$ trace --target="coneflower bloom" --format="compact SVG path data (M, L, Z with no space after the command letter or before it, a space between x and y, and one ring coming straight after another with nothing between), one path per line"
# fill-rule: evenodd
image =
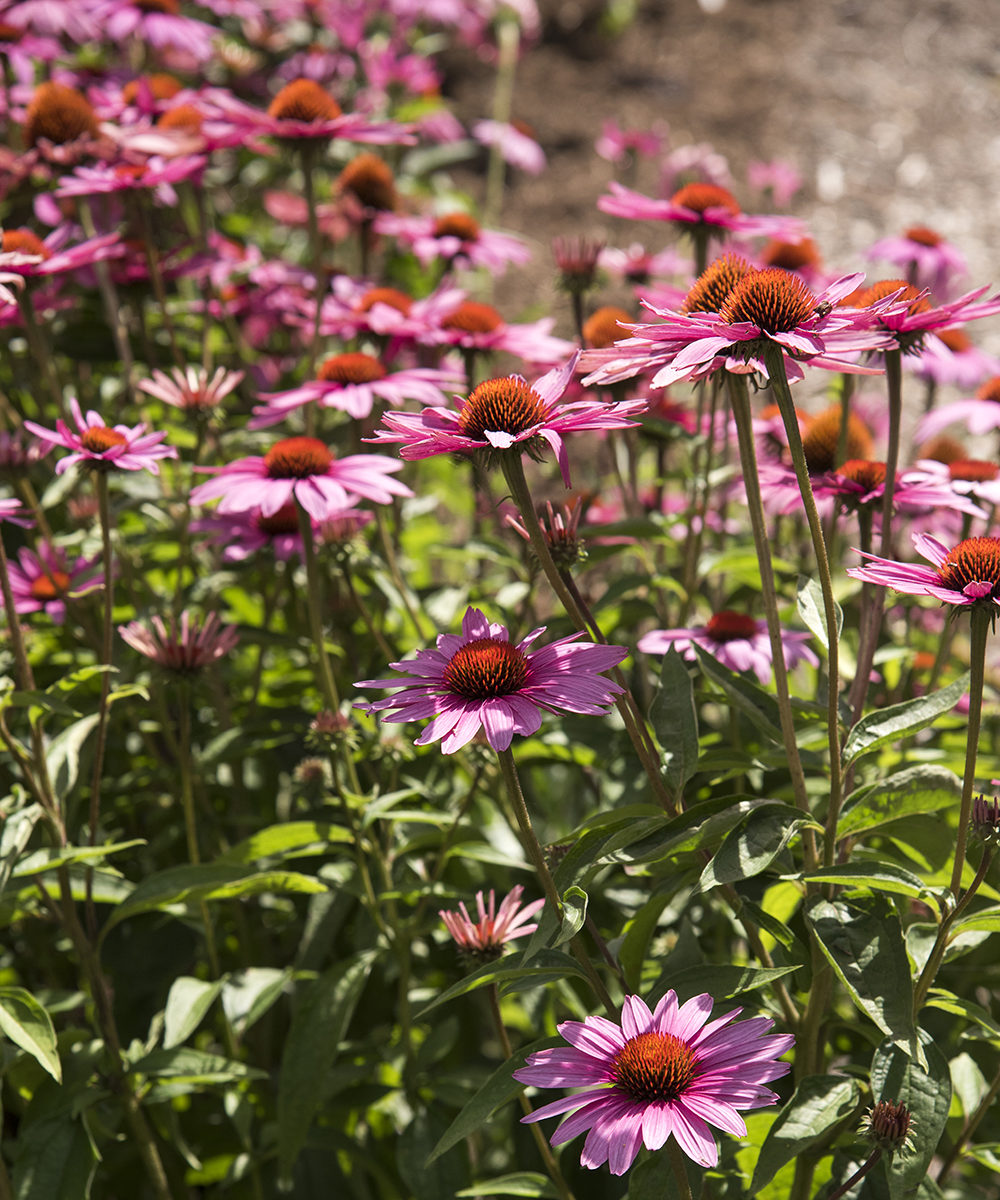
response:
M497 148L505 162L518 169L534 175L540 174L546 167L546 157L544 151L525 126L518 122L504 122L483 118L472 125L473 136L484 146Z
M951 424L964 424L971 434L980 436L1000 427L1000 374L985 381L977 391L975 396L943 405L924 415L918 423L917 434L918 439L927 439L935 437Z
M779 215L752 216L743 213L734 196L724 188L712 183L690 183L677 190L668 200L650 198L613 181L609 185L610 194L599 198L598 209L611 215L628 219L668 221L691 232L702 231L721 240L733 235L744 237L776 237L788 239L802 234L802 221Z
M531 933L537 929L537 923L527 923L545 904L544 898L521 906L523 887L516 884L497 907L493 888L489 892L488 904L484 899L482 890L476 896L478 921L471 918L464 902L459 902L459 911L439 910L439 915L451 936L463 953L485 962L499 957L508 942Z
M139 191L151 191L160 203L172 207L177 204L177 196L172 184L189 180L199 180L207 160L203 155L180 155L172 158L151 158L141 165L127 164L99 164L95 166L78 165L72 174L61 177L53 194L56 198L81 197Z
M941 467L941 472L912 470L897 474L893 492L893 511L910 515L945 509L985 518L987 514L967 497L972 493L951 486L948 469L941 464L933 464ZM843 510L872 509L881 513L886 481L886 463L874 460L848 459L834 469L812 478L813 491L817 499L833 497ZM789 471L788 491L795 487L795 498L779 511L791 511L799 499L794 473Z
M392 369L379 358L364 352L348 352L330 356L319 366L317 378L286 391L260 394L265 403L254 408L249 428L258 429L276 424L298 408L314 402L321 408L337 409L362 420L370 414L377 399L396 405L412 402L430 406L444 406L448 402L446 392L462 385L463 377L460 371L417 367Z
M172 368L169 375L158 369L154 369L151 378L138 381L136 386L146 393L174 407L195 411L203 411L215 407L240 384L245 374L242 370L228 370L222 367L218 368L211 377L205 368L189 366L186 370L176 367Z
M722 610L713 614L704 625L683 629L652 630L638 639L639 652L662 656L673 646L688 661L697 661L695 646L700 647L729 669L737 672L752 671L763 685L771 679L773 662L766 622L732 610ZM781 637L785 663L790 670L803 660L812 666L818 666L818 659L808 644L811 635L805 632L782 629Z
M168 624L159 614L152 617L149 626L138 620L118 627L119 634L128 645L162 668L181 674L193 674L230 652L240 639L234 626L224 626L216 613L211 613L203 619L184 609L179 618L171 616Z
M907 355L904 364L917 376L939 386L953 386L964 389L976 388L1000 370L1000 359L974 344L961 328L953 328L926 335L919 351Z
M61 419L57 420L54 432L27 420L23 426L49 447L60 446L73 452L56 463L56 474L62 474L71 466L82 463L97 469L148 470L155 475L159 473L158 459L178 457L176 447L161 444L168 435L164 432L147 433L145 423L132 427L122 424L108 427L100 414L90 409L84 417L77 400L74 396L70 401L70 410L77 428L76 433Z
M437 262L453 265L485 268L498 275L511 264L524 264L530 260L531 252L526 243L516 236L482 228L474 217L461 210L437 215L406 215L389 212L380 213L373 224L376 232L396 239L398 243L408 248L424 266Z
M484 381L454 409L426 408L417 414L395 411L384 413L381 427L370 440L378 443L399 442L401 457L410 461L445 453L473 454L481 451L490 456L509 451L539 457L547 445L555 453L566 488L570 486L568 456L562 435L575 432L627 428L638 424L629 418L646 410L645 399L613 403L590 398L560 404L560 399L572 379L578 359L578 352L566 364L547 373L533 384L518 375Z
M858 304L862 308L878 306L883 300L891 296L895 301L879 312L879 325L893 337L890 346L906 353L916 352L921 348L927 333L938 332L969 321L995 315L1000 312L1000 293L982 302L978 299L988 291L988 285L975 289L948 303L933 306L926 294L900 279L880 280L861 293Z
M389 664L401 677L361 681L355 686L399 690L383 700L356 703L356 707L397 723L430 718L430 723L414 744L423 746L440 740L443 753L451 754L464 747L482 730L495 751L507 751L515 734L532 735L541 727L542 712L604 715L622 689L600 674L625 659L627 648L578 641L575 633L532 651L530 647L545 630L539 626L514 646L504 625L490 622L480 610L470 607L464 615L461 635L439 634L435 649L419 651L413 660Z
M315 520L324 520L335 512L352 506L360 497L382 504L390 503L394 496L412 496L411 489L391 476L403 465L387 456L371 454L355 455L339 458L320 440L312 437L290 437L275 443L265 455L245 457L218 469L216 477L195 487L191 494L191 502L199 505L218 498L220 513L247 511L258 507L264 517L274 515L284 505L296 500Z
M18 498L12 498L0 497L0 523L8 523L27 528L32 525L33 519L22 512L22 503Z
M643 1144L650 1150L659 1150L672 1135L685 1155L705 1167L715 1167L719 1153L710 1124L738 1137L746 1136L746 1126L738 1111L770 1106L780 1098L764 1085L788 1073L791 1064L777 1060L795 1041L791 1035L763 1036L774 1026L771 1018L759 1017L734 1023L742 1008L709 1021L714 1002L709 994L701 994L679 1006L676 994L670 989L652 1012L640 996L625 997L620 1025L599 1015L561 1023L557 1029L570 1045L534 1052L513 1075L518 1081L540 1087L584 1088L543 1106L521 1120L529 1123L570 1112L550 1140L557 1146L588 1130L580 1164L592 1170L607 1162L612 1175L622 1175L630 1168Z
M991 506L1000 504L1000 464L994 461L966 458L954 460L946 464L932 459L921 459L903 475L903 482L935 487L959 497ZM986 516L980 512L975 515Z
M66 160L76 149L83 150L96 142L100 132L98 118L93 108L81 92L65 84L48 81L37 86L26 111L23 130L24 145L29 149L37 147L46 150L51 156Z
M95 6L95 14L98 18L103 36L113 44L120 44L131 36L157 49L172 48L183 51L200 63L207 61L213 55L213 39L219 34L216 29L204 22L181 13L179 0L107 0Z
M216 511L191 523L192 532L206 535L210 543L220 548L223 561L229 563L243 562L262 550L268 550L278 559L285 561L303 552L297 506L291 502L281 506L275 513L265 516L258 507L245 511L221 513ZM353 507L332 510L323 521L312 520L313 536L319 543L332 539L327 535L336 531L338 541L344 541L346 532L352 537L374 519L372 513Z
M966 538L950 548L928 534L914 533L913 543L917 551L931 566L896 561L865 553L867 562L859 567L848 568L847 573L852 577L909 594L932 596L945 603L957 606L988 605L992 608L1000 606L1000 536L985 536Z
M967 265L964 255L935 230L923 225L915 225L906 229L902 235L883 238L871 246L867 253L869 259L889 262L901 270L910 284L920 289L928 289L937 295L947 295L954 281L967 273Z
M9 562L8 571L16 613L23 614L41 612L60 625L65 621L67 599L101 588L103 582L100 570L101 555L69 559L65 551L48 543L39 543L35 551L23 546L17 556L17 560Z
M711 265L695 284L680 311L652 308L660 323L632 325L631 336L610 349L585 357L585 365L597 367L584 383L609 383L655 368L652 387L661 387L677 381L702 379L721 369L739 373L767 373L763 357L770 345L781 349L789 379L803 378L800 362L844 372L872 373L857 362L860 352L884 347L891 340L876 324L889 299L865 309L837 307L838 302L855 290L863 276L856 274L843 277L815 296L802 280L779 268L749 269L731 254Z
M65 225L51 232L43 239L29 229L23 227L3 230L0 264L4 269L28 278L51 276L70 272L119 255L124 252L119 233L99 235L74 245L67 245L68 230Z

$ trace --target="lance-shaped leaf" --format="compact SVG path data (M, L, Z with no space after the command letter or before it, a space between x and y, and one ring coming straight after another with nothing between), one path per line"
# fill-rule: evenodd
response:
M797 583L797 593L796 600L798 613L807 627L821 643L825 650L829 651L829 642L822 588L818 580L799 575ZM843 625L843 612L839 604L834 604L836 622L835 639L839 643Z
M944 689L879 710L864 717L852 728L845 742L843 753L843 765L848 765L864 754L869 753L888 743L913 734L924 728L955 706L968 689L969 673L967 673Z
M662 770L664 781L671 794L678 796L697 769L699 750L698 724L691 678L684 660L675 647L671 646L664 656L660 676L660 684L650 709L650 720L661 749Z
M821 949L858 1008L874 1022L893 1042L919 1054L913 1015L911 975L899 918L889 902L880 894L862 902L832 901L817 896L808 904L805 911Z
M891 775L882 782L859 789L847 799L837 827L837 838L843 838L879 828L908 815L931 813L956 806L961 794L961 780L954 772L935 764L923 764Z
M22 987L6 986L0 988L0 1030L5 1036L32 1056L57 1082L61 1082L62 1074L54 1027L47 1011L31 993Z
M704 892L718 885L755 877L767 868L801 828L812 823L797 809L784 805L775 804L753 810L739 826L730 832L715 855L702 872L699 885Z

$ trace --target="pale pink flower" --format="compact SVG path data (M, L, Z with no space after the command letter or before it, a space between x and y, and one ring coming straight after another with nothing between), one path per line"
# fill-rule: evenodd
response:
M686 185L667 200L650 198L613 181L609 185L610 194L598 198L598 209L611 215L638 220L670 221L691 232L703 231L719 239L734 235L748 238L757 236L791 238L800 235L803 229L802 222L783 216L751 216L743 213L734 197L725 189L713 184L695 183Z
M492 749L507 751L515 734L532 735L541 727L542 712L604 715L621 689L600 674L618 664L628 653L626 648L578 641L575 633L533 651L529 649L545 629L539 626L515 646L505 626L489 622L481 611L470 607L464 616L461 635L439 634L435 649L419 651L414 659L389 665L402 677L361 681L356 687L402 688L383 700L355 703L366 712L380 714L390 723L431 718L431 722L414 743L421 746L441 740L443 753L452 754L470 742L482 728Z
M751 1110L775 1104L780 1097L764 1085L788 1073L791 1064L777 1060L795 1041L791 1035L764 1036L774 1025L766 1016L733 1023L741 1008L709 1022L714 1000L704 993L679 1006L675 992L669 989L652 1012L640 996L625 996L620 1025L602 1016L560 1023L558 1030L569 1045L532 1053L513 1078L533 1086L582 1089L533 1111L522 1121L531 1122L570 1112L550 1140L557 1146L588 1130L580 1164L593 1170L606 1162L612 1175L622 1175L631 1167L642 1145L655 1152L673 1135L683 1153L709 1169L718 1163L718 1149L709 1123L739 1138L748 1133L738 1110Z
M747 178L750 188L763 195L769 194L778 208L787 208L795 194L802 187L803 177L794 164L779 158L770 161L752 160L747 164Z
M962 252L934 230L922 225L915 225L905 230L902 236L883 238L871 246L867 253L869 260L885 260L900 269L909 283L919 289L928 289L936 295L948 295L957 279L967 275L967 262Z
M27 528L33 524L33 518L23 513L21 500L14 498L0 497L0 523L8 523Z
M1000 358L976 346L961 329L954 328L928 333L919 349L906 355L904 365L918 377L939 386L952 386L964 389L978 388L985 380L1000 374Z
M621 127L612 117L603 121L600 135L595 143L595 151L601 157L617 165L622 164L631 154L640 157L654 157L659 154L669 138L669 128L663 123L657 122L650 130L628 129Z
M103 39L119 45L132 36L157 49L171 48L183 51L198 63L204 63L213 56L213 40L219 34L216 29L204 22L182 14L178 0L160 0L155 6L136 0L104 0L95 6L95 15L99 22Z
M137 620L118 627L119 634L127 644L162 668L181 674L192 674L229 653L237 644L239 637L235 627L222 625L216 612L201 618L185 609L179 617L171 616L168 623L159 615L152 616L149 626Z
M155 368L151 378L137 381L138 388L172 406L188 410L203 410L215 407L240 384L246 374L241 370L229 370L219 367L210 378L206 368L189 366L186 370L176 367L172 368L169 375Z
M509 264L524 264L531 259L531 251L522 239L514 235L483 229L472 216L463 212L450 212L438 216L428 215L413 216L384 211L375 216L374 228L377 233L392 237L410 250L425 267L438 261L450 266L483 267L496 275L503 273Z
M536 140L514 123L501 122L490 119L484 119L473 124L472 133L481 144L488 147L497 146L505 162L514 167L534 175L540 174L546 167L546 155Z
M124 251L118 232L97 236L73 245L67 245L70 234L68 227L64 225L53 230L43 239L26 228L7 229L3 231L0 267L7 273L28 278L55 276L74 271L118 256Z
M141 165L124 163L112 164L99 164L95 166L79 165L72 174L61 178L53 194L59 198L111 194L128 191L152 191L158 202L171 207L177 205L177 196L172 184L189 180L199 180L207 160L202 155L181 155L170 159L152 157Z
M681 629L652 630L638 640L638 651L661 656L673 646L687 661L698 661L694 646L700 647L734 672L752 671L763 686L771 680L773 660L766 622L732 610L722 610L713 614L704 625ZM781 640L786 666L791 669L801 661L818 667L818 660L808 643L811 635L805 632L781 629Z
M480 890L476 895L478 921L472 919L464 903L460 902L458 911L439 910L440 917L461 951L482 961L489 961L500 956L508 942L531 933L537 929L537 923L527 923L545 904L544 898L521 906L524 888L517 884L503 899L497 908L494 890L490 889L488 903L484 901L484 893Z

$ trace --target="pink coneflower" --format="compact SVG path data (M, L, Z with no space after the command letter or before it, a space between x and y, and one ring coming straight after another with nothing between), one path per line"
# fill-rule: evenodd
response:
M932 564L930 568L919 564L894 561L871 554L863 555L869 562L861 567L848 568L847 573L852 577L909 594L933 596L944 603L959 606L969 606L981 603L991 607L1000 606L1000 537L990 536L968 538L949 548L928 534L915 533L913 543L918 553Z
M938 332L969 321L995 315L1000 312L1000 293L987 300L978 302L988 289L986 285L965 294L954 301L936 306L921 291L899 279L879 280L863 292L859 298L858 307L875 306L884 299L893 296L895 301L879 313L879 321L883 328L892 335L892 345L905 353L913 352L921 348L927 332Z
M927 334L919 351L908 355L903 363L917 376L939 386L953 386L964 389L976 388L1000 370L1000 359L975 345L962 329L955 328Z
M453 291L438 294L432 305L430 296L423 310L425 325L414 334L419 343L436 346L452 346L465 351L508 353L532 363L552 363L560 361L573 350L573 343L550 335L556 319L547 316L534 322L508 323L494 307L482 302L464 299L462 293ZM416 304L410 314L411 321L416 317Z
M236 627L222 625L217 614L212 613L203 619L184 609L179 618L171 616L168 623L159 615L152 616L149 626L138 620L118 627L118 632L127 644L162 668L182 674L192 674L230 652L239 640Z
M693 274L691 258L671 248L656 252L650 251L641 243L635 242L624 248L606 247L600 251L598 266L612 275L634 285L646 285L654 278L678 275L688 278Z
M0 497L0 523L8 523L27 528L32 525L33 519L22 512L22 503L18 498L12 498Z
M71 175L61 177L53 194L56 198L81 197L137 191L152 191L160 203L171 207L177 205L177 196L172 184L189 180L199 180L207 160L202 155L181 155L171 158L151 158L141 165L122 163L91 166L79 165Z
M747 180L750 187L761 194L770 194L777 207L786 209L803 182L802 175L794 165L783 159L774 159L769 161L751 160L747 165Z
M64 226L51 232L43 239L25 227L3 230L0 266L23 277L46 277L70 272L119 255L123 249L118 232L97 236L74 245L67 245L68 229Z
M20 614L43 612L55 622L61 624L65 621L67 599L92 591L103 586L100 571L100 555L70 560L64 551L47 543L40 543L35 552L24 546L18 553L17 562L9 562L8 571L16 612Z
M545 153L526 127L516 122L507 123L489 119L484 119L474 123L472 127L473 136L484 146L497 148L506 163L529 174L538 175L545 169L546 163Z
M695 284L680 311L652 308L660 323L633 325L630 336L614 347L585 356L585 365L597 367L583 382L600 384L619 381L645 371L656 370L651 386L661 387L680 380L704 379L718 370L767 375L764 357L769 345L781 348L789 379L802 379L801 362L838 371L870 373L871 369L860 367L856 359L860 352L886 346L888 338L877 322L890 301L886 299L869 309L837 308L838 302L855 290L862 276L856 274L841 278L817 296L800 279L776 267L757 271L730 254L712 264Z
M213 55L213 41L219 31L207 23L181 14L179 0L107 0L95 8L104 38L115 44L121 43L132 36L156 49L172 48L183 51L199 63L206 62Z
M903 475L903 482L938 488L960 498L991 506L1000 504L1000 465L993 461L965 458L953 460L947 464L931 459L921 459ZM986 516L984 512L978 511L975 515ZM961 511L970 511L966 508Z
M376 399L399 405L411 402L432 406L447 405L446 391L462 385L462 372L427 368L404 368L392 370L376 356L362 352L346 352L329 357L319 366L317 378L287 391L260 394L265 403L254 408L249 428L258 429L276 424L297 408L315 402L322 408L338 409L357 419L363 419L371 413Z
M471 454L484 451L490 456L512 450L538 457L547 445L556 455L566 488L570 486L568 457L563 439L565 433L633 427L637 423L629 418L646 410L646 400L627 401L617 404L595 399L559 403L571 380L579 357L577 352L566 364L547 373L531 385L521 375L483 381L466 399L460 399L458 409L425 408L418 414L394 411L383 414L383 426L370 441L381 443L400 442L400 456L409 461L446 453Z
M94 109L81 92L65 84L48 81L37 86L25 113L23 135L25 146L30 149L37 148L45 150L49 157L64 160L94 146L99 136L99 123Z
M908 282L918 289L930 289L935 295L946 295L957 278L967 274L967 264L964 255L935 230L923 225L914 225L904 231L903 235L881 239L871 246L866 255L871 261L880 259L893 264L905 274Z
M669 131L665 124L659 123L649 130L627 129L622 127L613 119L605 119L602 124L601 134L595 142L595 151L599 156L616 165L620 165L631 156L644 157L654 157L659 154L669 138Z
M677 190L669 200L653 199L613 181L609 185L610 195L599 197L598 208L608 214L629 219L669 221L692 232L699 230L721 239L734 235L745 237L756 236L790 238L800 235L803 227L800 221L782 216L751 216L743 213L736 199L725 188L709 183L691 183Z
M916 431L918 439L934 438L952 423L963 423L971 434L979 436L1000 427L1000 374L985 381L977 391L974 397L959 400L932 410L921 418Z
M490 889L488 904L484 901L484 894L481 890L476 896L478 922L471 918L464 903L460 902L458 912L439 910L439 915L462 952L484 962L499 958L508 942L531 933L537 929L537 923L527 923L544 905L544 899L539 899L521 907L522 885L515 885L497 907L494 890Z
M672 1134L685 1155L705 1167L715 1167L719 1152L709 1124L742 1138L747 1132L739 1112L775 1104L779 1096L763 1085L786 1074L791 1065L777 1060L795 1041L791 1035L764 1036L774 1023L764 1016L733 1023L741 1008L709 1022L714 1000L704 993L679 1006L675 992L670 989L652 1012L638 995L624 998L620 1026L599 1015L561 1023L557 1029L570 1045L532 1053L513 1078L540 1087L584 1088L538 1109L522 1120L532 1122L575 1110L558 1128L550 1141L557 1146L588 1130L580 1164L593 1170L606 1162L614 1176L626 1173L642 1146L658 1151Z
M123 424L108 427L99 413L90 409L85 418L75 397L70 399L70 410L79 432L75 432L61 419L57 420L55 433L29 421L24 421L24 427L48 446L61 446L73 452L56 464L56 474L62 474L72 465L85 463L96 469L147 470L154 474L159 474L158 459L178 457L176 447L161 444L168 434L164 432L146 433L146 424L130 427Z
M723 610L713 614L705 625L686 629L653 630L639 638L639 652L663 655L673 646L688 661L696 661L695 646L699 646L725 666L736 672L753 671L762 685L771 679L773 660L766 622L732 610ZM781 635L785 663L790 670L802 661L818 667L818 659L808 644L811 634L782 628Z
M387 212L379 213L374 222L374 232L394 238L402 245L408 248L424 266L437 262L454 265L485 268L498 275L511 264L524 264L531 259L531 250L521 238L496 231L483 229L473 217L465 212L455 211L439 215L413 216Z
M295 501L315 520L323 520L335 512L352 506L360 497L382 504L390 503L393 496L411 496L412 492L405 484L391 477L403 465L387 456L370 454L354 455L338 459L324 443L313 437L290 437L275 443L265 456L247 456L219 469L216 477L193 488L191 502L199 505L218 498L220 513L245 511L258 508L265 517L273 515L285 504Z
M372 144L412 144L415 140L407 127L388 121L373 121L359 114L344 114L337 101L316 81L302 78L288 83L273 98L266 112L256 109L221 91L213 93L209 113L212 117L230 122L250 135L275 137L287 142L319 139L327 141L337 138Z
M578 641L575 633L529 653L529 648L544 631L544 626L534 630L515 646L503 625L489 622L481 611L470 607L464 615L461 635L440 634L435 649L418 651L415 659L389 665L403 674L400 678L362 681L355 686L402 689L382 700L355 705L367 712L384 714L383 720L397 723L430 718L432 722L414 742L421 746L440 740L443 753L454 753L473 739L481 728L494 751L507 751L515 734L531 735L541 727L541 712L604 715L621 688L600 674L621 662L628 653L626 648Z
M246 374L241 370L227 370L220 366L210 378L207 369L190 366L185 370L174 366L169 375L158 369L154 370L151 378L137 381L138 388L172 406L187 410L202 411L215 407L240 384Z

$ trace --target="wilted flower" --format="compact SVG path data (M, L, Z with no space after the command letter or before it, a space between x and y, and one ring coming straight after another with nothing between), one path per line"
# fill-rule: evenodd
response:
M888 1100L881 1100L874 1104L867 1114L864 1135L877 1146L886 1153L895 1153L902 1149L910 1149L909 1133L911 1126L911 1114L905 1103Z
M184 609L179 618L171 616L168 625L160 615L151 617L150 628L139 620L118 627L118 632L126 643L162 668L182 674L195 673L231 651L238 642L238 634L234 626L223 626L215 612L202 619Z
M496 907L494 890L490 889L488 905L484 900L484 894L481 890L476 896L478 922L471 918L464 903L460 902L458 912L439 910L439 915L461 951L485 962L500 957L507 942L535 931L538 923L526 924L545 904L544 898L522 906L520 902L524 888L517 884Z
M1000 800L995 795L992 800L987 800L984 795L980 795L973 800L971 820L972 830L979 839L988 846L993 847L1000 845Z

